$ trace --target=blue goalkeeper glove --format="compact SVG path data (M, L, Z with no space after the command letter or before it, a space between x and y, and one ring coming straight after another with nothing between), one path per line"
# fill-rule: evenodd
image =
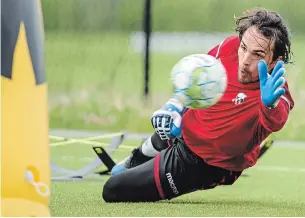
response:
M151 119L152 125L156 132L160 137L163 140L165 140L176 137L181 135L182 117L183 112L184 113L185 109L184 105L181 102L174 98L172 98L160 109L154 112Z
M285 78L283 77L285 73L285 71L284 66L283 68L284 62L282 61L278 61L273 70L270 76L268 73L268 67L265 61L263 60L258 62L258 70L259 74L260 82L261 100L265 107L270 108L275 108L277 105L281 96L285 93L285 89L283 87L285 83Z

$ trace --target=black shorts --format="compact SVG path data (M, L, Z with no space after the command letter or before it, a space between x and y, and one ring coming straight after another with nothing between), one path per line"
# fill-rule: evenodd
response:
M184 141L177 139L170 147L162 151L153 159L143 164L131 169L125 171L115 176L111 176L104 186L103 191L103 197L106 202L152 202L164 199L171 199L179 196L188 193L198 190L210 189L220 185L232 185L241 174L241 172L231 171L209 165L202 159L195 154L185 145Z
M210 189L220 185L230 185L234 183L241 174L242 172L231 171L209 165L201 158L192 152L185 144L183 140L176 140L176 142L169 148L160 152L155 158L154 163L154 175L155 181L159 194L162 199L170 199L193 191L200 190Z

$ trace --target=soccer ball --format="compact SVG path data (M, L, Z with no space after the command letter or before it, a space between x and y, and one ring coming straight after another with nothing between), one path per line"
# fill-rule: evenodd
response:
M171 72L171 79L174 85L175 97L187 107L193 109L200 109L209 107L217 103L223 95L224 92L227 86L227 76L226 71L224 67L221 62L214 57L210 55L204 54L192 54L181 59L173 68Z

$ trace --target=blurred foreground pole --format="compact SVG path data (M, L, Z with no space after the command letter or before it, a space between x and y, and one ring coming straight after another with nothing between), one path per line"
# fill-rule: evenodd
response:
M2 133L1 142L1 215L6 217L11 216L28 217L35 216L41 217L50 216L48 205L50 193L50 163L48 139L48 122L47 89L44 65L44 37L42 13L40 0L1 0L1 99L2 103L1 108Z
M143 27L145 35L145 51L144 70L145 75L144 88L144 94L146 99L147 99L150 93L149 92L149 74L150 56L150 45L151 27L151 0L145 0L144 15L144 27Z

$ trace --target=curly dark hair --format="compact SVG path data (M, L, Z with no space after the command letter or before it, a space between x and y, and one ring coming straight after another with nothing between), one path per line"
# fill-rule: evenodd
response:
M240 40L242 39L243 35L248 28L255 25L258 29L264 36L272 41L274 40L275 42L273 61L277 59L280 56L282 56L284 63L291 63L290 59L292 55L291 46L291 35L290 31L288 27L281 16L277 12L264 9L265 8L255 8L250 10L246 10L240 17L236 17L236 26L235 31L238 32Z

